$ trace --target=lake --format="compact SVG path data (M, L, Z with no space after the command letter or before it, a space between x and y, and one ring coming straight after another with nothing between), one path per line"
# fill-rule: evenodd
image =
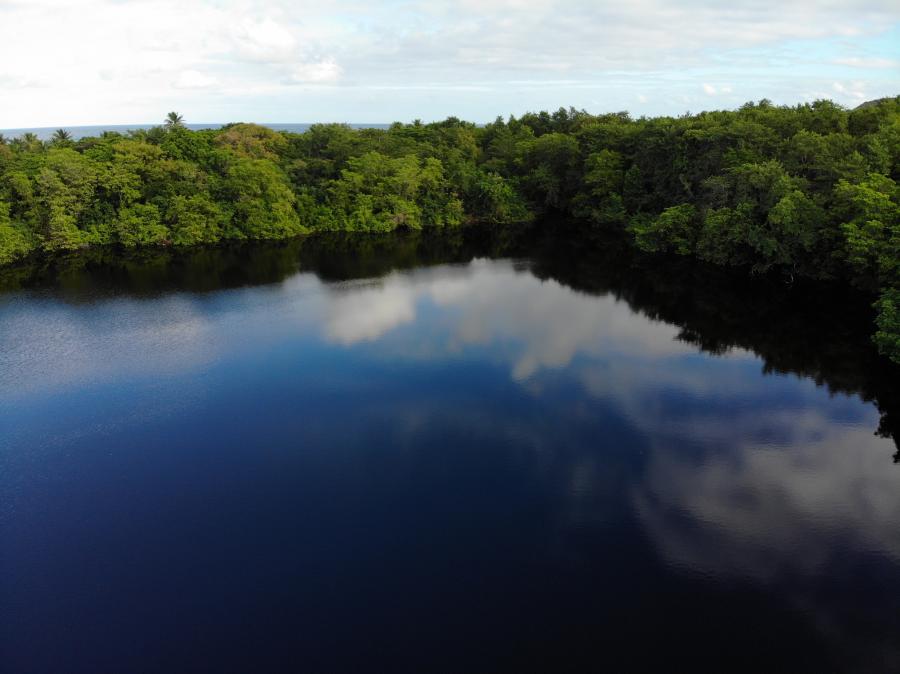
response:
M466 229L446 235L342 236L174 253L120 254L98 251L0 273L0 668L8 672L251 671L662 671L900 671L900 376L871 348L867 304L831 286L742 277L681 260L639 257L618 243Z

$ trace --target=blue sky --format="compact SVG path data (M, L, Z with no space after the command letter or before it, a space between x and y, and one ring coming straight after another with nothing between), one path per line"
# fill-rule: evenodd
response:
M900 93L900 4L899 0L755 2L700 0L635 0L631 2L558 2L554 0L487 0L359 2L352 0L289 1L215 0L0 0L0 128L39 126L156 122L174 108L190 122L298 122L321 121L379 122L440 119L452 114L482 123L500 115L571 105L594 112L628 110L635 115L675 114L733 107L764 97L787 105L826 97L851 107L862 101Z

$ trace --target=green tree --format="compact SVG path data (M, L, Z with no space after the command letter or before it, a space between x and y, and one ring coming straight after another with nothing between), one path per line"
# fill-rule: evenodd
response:
M183 116L176 112L172 111L167 114L165 120L165 126L170 129L179 128L184 128L184 120Z
M424 226L451 226L459 224L463 218L462 204L448 184L440 161L432 158L423 161L414 155L392 158L377 152L370 152L358 157L350 159L339 180L332 181L329 191L328 202L337 219L336 224L341 228L366 231L390 231L397 228L420 229Z
M734 265L747 264L753 259L746 243L748 232L753 225L753 206L745 201L732 208L728 206L708 209L703 215L703 223L696 246L698 257L706 261L721 265Z
M88 245L91 241L84 229L78 225L83 224L82 217L89 208L93 199L98 174L95 166L74 149L50 149L43 160L43 164L34 178L34 195L38 232L42 236L44 249L49 250L72 249Z
M254 124L240 124L227 125L216 137L215 142L220 146L229 148L236 154L243 157L255 159L267 159L276 160L282 154L287 141L284 135L265 127Z
M878 174L871 174L862 182L856 185L841 179L835 189L835 211L844 219L840 226L845 236L847 256L851 264L862 274L884 284L900 284L900 192L896 183L888 177Z
M305 232L294 206L296 198L284 173L275 165L269 161L261 159L236 159L228 170L224 186L233 214L228 232L233 238L266 239L279 239Z
M55 146L66 146L70 144L72 140L72 136L71 133L64 129L60 128L53 132L51 139L51 144Z
M621 154L612 150L604 149L587 156L584 165L583 186L573 201L572 211L574 215L602 224L624 223L626 218L624 202L622 195L625 174Z
M187 246L218 241L223 235L223 229L227 221L227 216L223 209L206 194L201 193L189 196L176 195L170 200L166 212L166 223L169 229L172 243L177 246Z
M169 242L169 229L162 224L159 210L157 206L153 204L135 203L120 210L115 226L118 242L127 247L133 247L155 245L159 245Z
M880 352L887 356L896 363L900 363L900 288L891 288L884 291L876 305L878 312L876 320L877 330L874 336L874 340Z
M28 254L34 247L27 232L23 228L13 225L10 220L9 213L10 209L7 203L0 201L0 264L8 264Z
M681 255L687 255L693 252L694 242L696 235L696 222L698 215L696 208L690 204L681 204L666 209L656 217L646 216L634 218L629 225L629 230L633 233L637 246L642 250L649 252L660 252L673 251Z
M521 172L521 184L527 196L536 203L553 209L564 210L568 208L571 199L578 187L581 161L578 143L574 137L558 133L546 133L534 139L522 143L520 149L521 157L518 161L518 167Z
M479 174L474 191L472 208L474 216L482 221L492 223L512 223L530 221L533 216L526 204L515 188L514 184L496 173L487 172Z
M37 136L37 135L31 132L27 132L12 140L10 144L13 148L15 150L19 152L27 152L32 153L37 152L42 149L43 144Z

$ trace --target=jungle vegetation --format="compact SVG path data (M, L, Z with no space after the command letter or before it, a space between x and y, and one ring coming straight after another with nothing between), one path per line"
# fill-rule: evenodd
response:
M786 108L765 100L732 110L633 120L627 113L593 115L572 108L501 119L482 126L452 118L436 123L393 124L389 129L355 129L339 124L318 124L301 134L279 132L253 124L230 124L216 130L188 131L180 114L170 113L161 127L76 140L62 128L46 142L31 134L0 140L0 264L7 264L34 253L63 251L101 245L186 247L226 240L281 239L316 231L385 231L458 226L466 222L515 223L560 213L585 227L619 231L644 252L684 256L790 280L798 276L842 281L872 293L878 311L874 339L883 353L900 363L900 101L899 97L848 110L826 100Z

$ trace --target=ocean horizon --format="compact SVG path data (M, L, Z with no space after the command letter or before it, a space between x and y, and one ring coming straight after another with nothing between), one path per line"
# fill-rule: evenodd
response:
M63 129L69 132L75 140L86 137L97 136L107 131L116 132L124 134L130 131L152 128L163 124L111 124L107 125L65 125L48 127L0 128L0 133L9 138L15 138L27 133L34 133L42 140L49 140L57 129ZM259 123L259 125L278 131L301 133L309 129L313 124L330 122L312 122L308 123ZM230 122L221 123L206 123L184 124L186 128L193 130L216 129L223 127ZM387 123L355 123L339 122L358 129L368 128L387 129L391 125Z

